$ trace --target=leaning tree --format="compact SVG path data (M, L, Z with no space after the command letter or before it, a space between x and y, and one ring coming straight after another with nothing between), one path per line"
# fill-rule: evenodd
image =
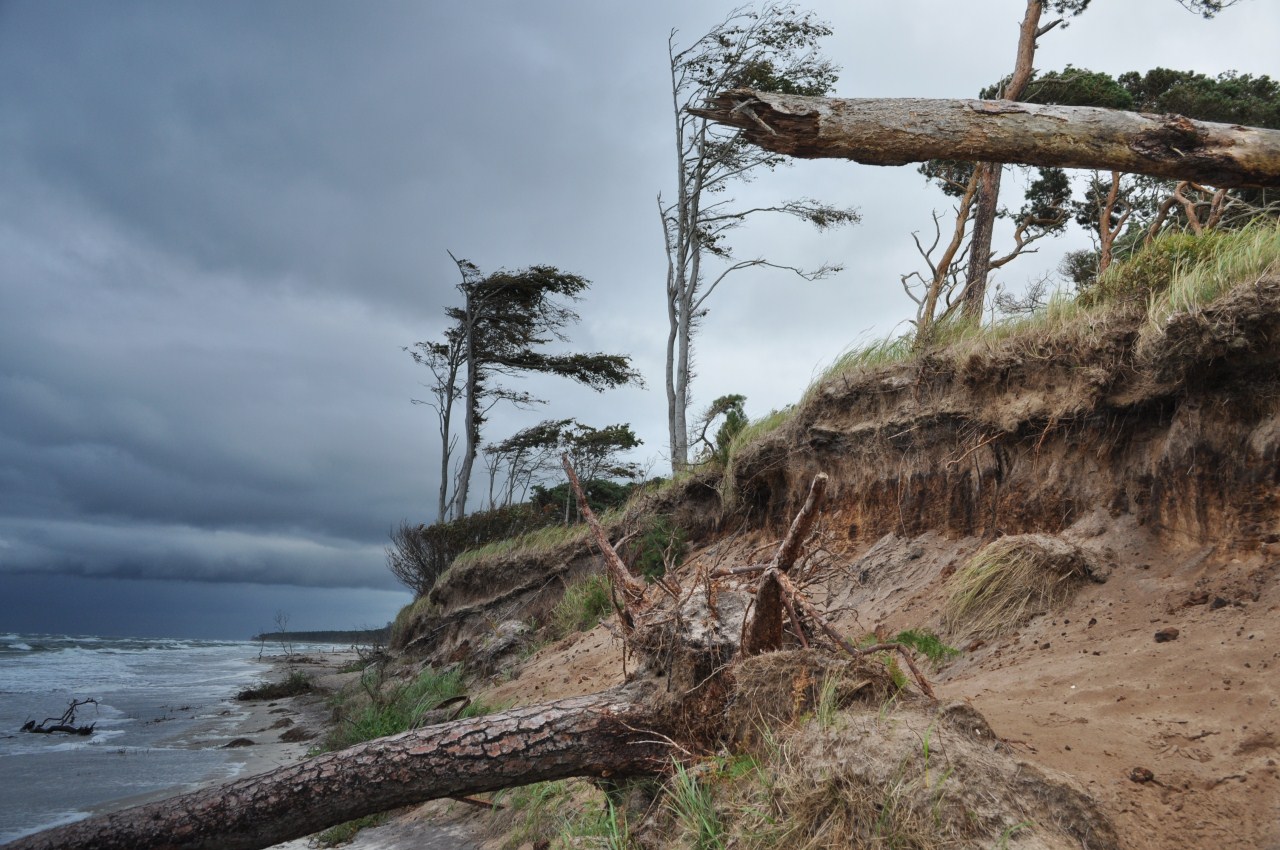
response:
M442 444L441 485L439 497L439 521L446 521L445 510L456 520L466 513L471 477L482 439L482 428L492 407L503 400L523 407L542 401L527 392L502 384L504 378L538 373L563 376L598 391L643 381L626 355L602 353L559 353L546 350L551 343L568 341L564 329L580 320L570 306L592 285L586 278L543 264L515 271L501 270L486 275L472 262L452 256L462 278L456 287L463 302L444 311L452 323L442 341L419 342L410 351L416 361L431 368L435 380L431 405L437 410ZM455 446L452 425L455 405L461 407L463 441L452 498L446 501L449 460Z

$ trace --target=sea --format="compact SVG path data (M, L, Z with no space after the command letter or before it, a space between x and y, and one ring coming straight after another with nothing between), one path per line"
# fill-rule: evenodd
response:
M0 845L45 828L78 820L92 813L234 777L244 768L244 751L220 749L245 712L233 699L238 690L263 678L268 669L259 661L260 647L256 642L121 638L0 633ZM27 721L56 723L73 700L97 700L76 709L75 726L94 724L92 735L36 734L19 731Z

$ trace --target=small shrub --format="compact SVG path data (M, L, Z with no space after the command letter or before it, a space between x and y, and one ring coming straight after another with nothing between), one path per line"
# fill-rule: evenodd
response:
M581 579L568 586L564 594L551 613L549 623L552 632L559 638L576 631L585 631L591 629L613 610L609 582L605 575L595 574Z
M460 554L492 542L516 537L557 523L560 517L556 512L525 503L474 513L457 520L429 525L415 525L405 522L391 532L391 545L386 551L388 567L395 577L412 590L417 597L424 596Z
M1079 300L1087 306L1115 302L1135 302L1144 303L1153 296L1168 289L1178 271L1201 263L1215 254L1228 232L1215 230L1199 235L1188 233L1167 233L1137 251L1126 260L1114 263L1090 285L1080 292Z
M241 690L235 698L240 701L280 699L310 693L313 689L313 683L311 677L301 671L293 670L284 681L275 683L264 683Z
M564 482L549 488L539 485L534 486L530 504L540 513L551 517L554 522L563 522L567 512L571 522L580 522L576 498L568 484ZM618 508L625 504L638 485L631 483L620 483L606 479L592 479L581 483L589 505L597 515L607 510Z
M898 633L892 640L916 650L927 657L936 667L961 654L960 650L947 645L933 632L917 630L906 630Z
M634 568L649 581L653 581L664 576L668 566L675 567L680 564L687 537L686 531L672 523L669 517L659 515L648 518L644 527L644 531L639 535L634 563Z

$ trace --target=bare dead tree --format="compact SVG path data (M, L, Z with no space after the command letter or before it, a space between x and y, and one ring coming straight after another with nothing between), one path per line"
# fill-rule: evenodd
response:
M669 325L665 369L670 454L673 470L683 469L689 462L688 412L693 371L693 338L707 311L706 302L724 281L750 269L774 269L811 281L826 278L840 269L827 263L810 269L757 257L746 259L736 256L729 237L744 224L767 213L791 217L824 229L858 221L855 210L804 199L755 206L739 203L728 193L735 183L744 183L784 162L782 157L748 146L735 133L716 127L690 109L717 91L741 85L813 94L827 93L836 79L837 67L817 53L818 41L831 33L827 25L790 4L770 2L757 9L745 5L730 11L723 21L687 47L678 47L674 30L668 40L672 111L677 170L674 196L657 196L667 261L666 304Z

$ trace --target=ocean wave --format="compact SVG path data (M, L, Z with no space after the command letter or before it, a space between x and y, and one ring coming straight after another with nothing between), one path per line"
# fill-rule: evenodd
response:
M0 845L52 828L65 825L79 821L88 817L90 813L83 811L70 810L46 815L45 820L37 826L14 830L0 831Z
M28 644L21 642L7 644L8 648L10 649L22 651L32 651L32 647Z

